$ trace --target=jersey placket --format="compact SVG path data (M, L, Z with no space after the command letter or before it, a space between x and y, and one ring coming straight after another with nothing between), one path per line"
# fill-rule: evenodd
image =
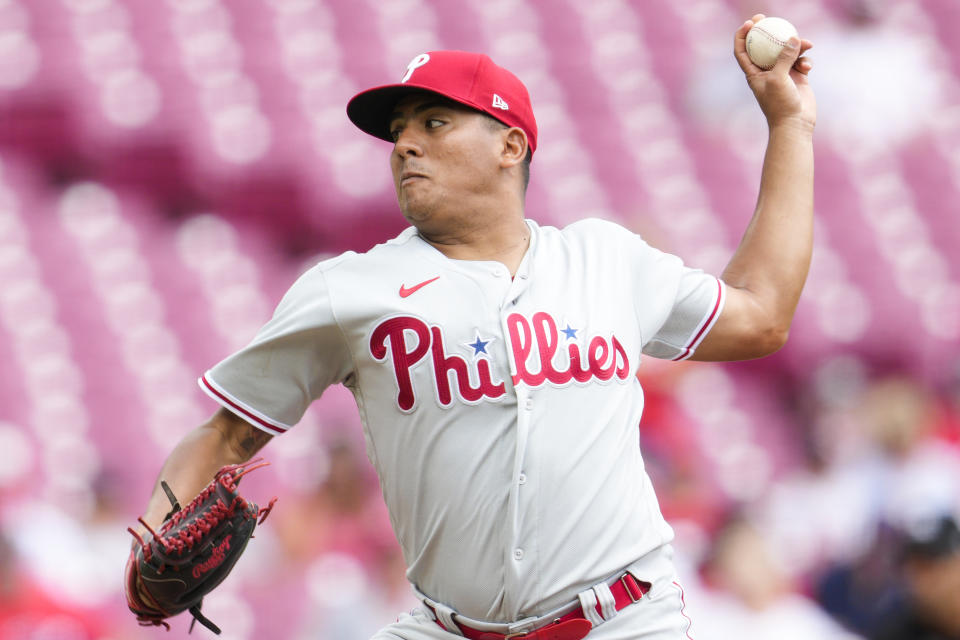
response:
M534 391L525 384L514 384L512 378L507 381L513 387L517 399L515 455L509 504L510 514L507 537L511 542L510 548L506 549L505 598L511 613L520 620L529 613L520 609L521 604L530 597L532 591L539 591L538 582L539 550L536 543L538 535L538 520L534 497L537 493L538 478L534 470L526 468L528 446L535 406ZM515 312L527 294L530 281L530 263L534 247L527 254L500 305L500 320L501 330L506 348L511 376L517 371L513 349L509 341L508 317Z

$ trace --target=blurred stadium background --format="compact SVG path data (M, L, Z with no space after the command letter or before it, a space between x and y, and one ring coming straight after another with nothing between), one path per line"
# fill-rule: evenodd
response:
M530 218L558 226L587 215L617 220L694 265L719 273L752 213L765 141L765 124L730 53L732 34L742 20L757 11L787 17L812 41L820 119L817 141L817 240L813 267L788 347L763 362L724 365L644 363L648 406L639 436L666 514L677 530L680 567L688 588L694 638L755 638L928 637L881 635L907 626L903 618L924 618L960 638L959 542L947 518L960 508L960 20L958 0L593 0L0 0L0 639L186 638L187 619L177 618L170 633L137 627L122 601L121 574L130 539L125 529L142 510L160 464L176 440L216 409L194 384L200 373L249 339L299 272L324 257L349 249L364 250L402 229L386 162L389 147L356 131L344 115L346 100L361 88L398 78L413 55L439 47L484 51L526 81L542 131L528 199ZM333 389L312 409L304 423L265 450L274 466L246 480L253 499L280 495L278 507L230 578L204 605L226 638L363 639L414 604L364 448L351 395Z

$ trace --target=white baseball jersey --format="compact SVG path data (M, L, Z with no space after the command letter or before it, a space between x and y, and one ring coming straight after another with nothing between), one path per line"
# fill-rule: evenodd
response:
M644 396L635 374L642 354L671 359L688 358L721 313L725 286L716 278L684 266L679 258L653 249L638 236L608 221L584 220L560 230L528 222L532 241L514 279L500 262L450 260L411 229L363 254L350 252L316 265L294 284L252 343L205 373L200 386L223 405L273 435L287 431L330 384L343 383L353 392L362 418L369 457L377 471L391 521L406 560L409 580L424 594L473 619L501 622L543 614L573 599L578 591L614 574L672 538L645 470L637 441Z

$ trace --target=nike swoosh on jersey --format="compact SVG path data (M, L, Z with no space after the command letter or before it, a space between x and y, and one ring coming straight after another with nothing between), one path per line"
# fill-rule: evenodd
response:
M405 298L411 295L423 287L439 279L439 276L429 279L411 287L409 289L403 285L401 285L399 292L400 297Z

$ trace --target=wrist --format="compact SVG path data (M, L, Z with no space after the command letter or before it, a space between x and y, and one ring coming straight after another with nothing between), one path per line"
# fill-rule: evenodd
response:
M772 135L776 132L783 132L792 135L800 135L812 137L815 129L815 122L800 116L790 116L774 119L768 119L768 127Z

